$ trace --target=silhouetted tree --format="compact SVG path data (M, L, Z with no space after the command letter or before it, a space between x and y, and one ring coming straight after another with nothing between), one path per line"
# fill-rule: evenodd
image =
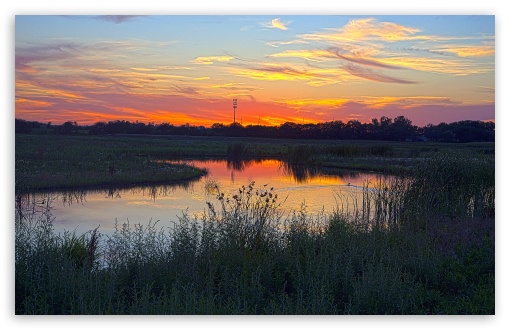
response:
M76 134L80 130L88 129L89 135L120 134L155 134L178 135L207 136L256 137L302 139L361 139L402 141L409 138L414 140L418 137L426 137L429 141L446 142L495 142L495 123L469 120L455 122L448 124L443 122L437 125L429 124L423 127L413 126L411 120L403 116L398 116L392 119L383 115L380 119L374 118L369 123L362 123L357 120L351 120L346 123L335 121L313 124L302 124L287 122L279 126L249 125L245 127L238 123L226 125L219 123L214 123L209 129L202 126L194 126L188 123L180 126L174 126L168 123L157 125L152 122L147 124L137 121L132 123L124 120L110 121L106 123L101 121L89 126L79 126L76 122L68 121L61 125L55 125L32 122L17 118L15 120L15 133L32 133L47 134L49 126L54 127L57 134Z
M399 116L393 119L393 123L387 128L392 139L398 141L403 141L409 138L414 139L417 135L417 129L413 126L411 121L403 116Z
M65 135L76 134L78 130L78 125L76 121L72 122L70 121L68 121L57 127L57 131L56 129L57 134L61 134Z
M90 126L89 129L89 134L92 135L103 135L107 134L107 132L106 128L107 124L104 122L96 122L96 123Z
M21 119L15 118L15 133L31 133L34 128L39 128L42 124L38 122L34 121L28 121Z

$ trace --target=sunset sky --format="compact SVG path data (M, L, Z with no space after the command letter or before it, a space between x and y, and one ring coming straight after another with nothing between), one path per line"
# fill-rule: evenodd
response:
M336 120L369 122L372 118L405 116L418 126L463 120L495 120L495 15L432 16L401 15L395 16L260 15L96 16L81 16L15 15L15 118L58 124L72 120L82 125L103 121L117 120L210 126L214 123L229 124L233 122L232 98L238 98L236 119L243 124L279 125L285 122L312 123Z

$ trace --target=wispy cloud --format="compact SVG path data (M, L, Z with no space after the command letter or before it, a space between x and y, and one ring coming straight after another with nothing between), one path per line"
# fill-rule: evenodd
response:
M306 98L304 99L300 99L282 100L275 102L280 103L292 108L299 110L309 108L335 108L340 106L350 101L343 98L338 98L316 99Z
M267 55L268 58L300 58L315 62L318 61L329 58L333 58L335 57L330 51L318 49L312 49L310 50L286 50L278 53Z
M380 60L383 62L388 64L425 72L432 72L442 74L459 75L479 74L494 71L494 66L489 64L449 58L402 56L396 57L388 57Z
M350 63L343 66L342 68L346 71L352 75L369 80L379 82L389 83L410 84L414 84L418 82L389 76L384 74L362 66Z
M484 92L493 94L495 93L495 89L494 87L484 86L478 86L480 87L478 88Z
M390 69L400 69L400 67L393 65L386 64L380 61L373 59L368 58L364 58L360 56L345 55L340 53L340 49L336 47L331 47L333 48L328 49L328 51L336 56L337 58L351 62L368 66Z
M54 103L46 101L43 101L35 99L20 98L16 98L15 102L16 106L17 107L21 107L25 109L50 109L53 105Z
M392 105L397 105L403 109L421 106L426 105L457 105L463 102L453 100L449 97L425 96L399 97L394 96L396 97L369 97L360 101L360 103L366 104L373 108L379 108L386 107Z
M416 35L420 30L416 28L409 27L390 22L379 22L373 18L367 18L365 19L360 19L352 20L346 25L338 29L328 29L324 32L306 34L300 35L300 39L311 41L334 42L351 41L372 40L387 41L392 42L406 40L427 40L431 38L428 36Z
M232 56L224 55L222 56L214 56L202 57L198 57L191 61L191 63L196 64L200 64L209 65L214 63L215 62L228 62L234 59L236 59Z
M369 68L363 69L363 67L371 67L385 69L407 69L444 74L463 75L485 73L495 70L489 63L471 60L477 58L495 55L494 36L487 35L465 36L442 36L425 34L420 29L390 22L381 22L374 18L352 20L347 24L339 28L328 28L318 32L298 35L295 40L280 42L271 42L270 45L276 47L288 44L306 43L317 46L326 45L325 48L310 48L306 50L285 50L268 56L268 58L276 58L289 57L302 58L313 63L330 61L334 58L356 64L360 66L344 66L347 72L375 81L388 82L394 80L384 75L374 74ZM405 47L390 47L392 43L401 44L406 41ZM401 84L406 80L400 80Z
M263 65L263 66L243 68L238 68L232 69L232 72L237 75L246 76L253 79L264 80L285 80L289 81L302 80L307 80L317 75L309 71L301 70L293 68L288 66L268 65Z
M286 22L286 23L281 22L279 18L274 18L276 19L272 19L271 22L262 23L263 26L266 27L270 28L274 28L286 31L289 28L286 26L290 24L290 22Z
M191 95L197 95L198 93L196 89L188 86L179 86L177 85L172 87L172 91L178 93L176 94Z
M266 45L272 47L276 48L281 46L299 44L307 44L308 42L301 40L295 39L297 40L281 41L274 41L266 43Z
M25 71L30 71L34 72L38 69L32 65L35 63L41 63L47 61L55 62L59 61L63 61L74 58L83 50L84 47L75 43L63 42L61 43L57 43L42 45L38 45L21 48L16 48L15 53L15 64L16 70Z
M260 63L262 64L243 66L231 67L227 68L228 72L237 76L250 78L255 80L278 81L300 81L305 83L310 86L317 87L335 84L339 82L349 80L349 75L344 71L337 68L317 68L309 66L286 64Z
M475 45L457 46L453 45L451 46L447 45L440 47L439 51L447 53L452 53L458 56L463 57L480 57L491 56L495 54L495 50L494 45L489 45Z

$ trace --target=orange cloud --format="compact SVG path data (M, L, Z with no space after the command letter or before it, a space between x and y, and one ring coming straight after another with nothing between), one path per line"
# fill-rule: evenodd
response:
M85 97L75 93L63 91L64 90L49 89L43 92L52 96L53 96L65 98L69 101L71 101L77 99L84 99Z
M21 108L25 109L42 108L46 108L50 107L54 104L53 103L45 101L27 99L25 98L16 98L15 102L16 106L16 109Z

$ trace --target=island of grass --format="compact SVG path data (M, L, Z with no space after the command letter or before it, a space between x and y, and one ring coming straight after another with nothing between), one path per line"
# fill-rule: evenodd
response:
M207 173L205 170L184 164L160 162L154 157L165 157L164 151L153 152L150 141L124 139L66 136L42 136L20 135L16 137L16 189L23 192L39 189L87 188L102 186L120 186L165 183L174 183L197 178Z

